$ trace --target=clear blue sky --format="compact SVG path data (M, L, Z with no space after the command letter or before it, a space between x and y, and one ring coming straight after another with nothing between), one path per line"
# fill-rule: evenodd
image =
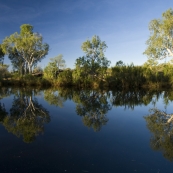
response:
M81 49L81 45L86 39L90 38L94 35L98 35L102 41L105 41L108 47L105 54L107 58L111 61L111 66L114 66L117 61L121 60L128 65L132 62L136 65L142 65L148 58L142 54L146 47L145 43L149 36L148 24L152 19L161 18L161 14L168 9L173 7L173 0L117 0L0 0L0 38L1 42L7 36L20 31L20 25L25 24L30 24L34 26L34 32L40 32L44 38L44 41L50 45L50 49L49 53L43 61L39 64L43 67L46 66L50 58L57 56L59 54L63 54L67 67L74 68L75 59L84 55ZM6 56L5 63L11 63Z

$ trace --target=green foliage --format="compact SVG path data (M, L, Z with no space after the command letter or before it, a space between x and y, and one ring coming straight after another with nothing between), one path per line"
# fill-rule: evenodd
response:
M49 64L45 67L44 72L44 77L50 79L56 79L57 77L58 67L57 67L55 62L49 62Z
M93 36L93 38L84 42L81 47L84 52L86 55L77 59L75 65L76 67L73 74L74 82L76 84L78 84L83 83L86 87L86 85L90 85L97 80L103 81L105 80L105 76L107 69L110 64L110 63L106 58L104 55L104 53L107 47L106 43L101 41L99 37L97 36Z
M40 77L29 74L22 76L21 76L17 73L13 73L11 75L10 73L10 78L11 79L5 80L2 81L2 85L19 86L38 86L36 87L45 86L49 86L51 85L50 81L47 80L47 79Z
M20 27L21 29L20 33L17 33L17 32L4 39L2 45L3 53L4 51L6 55L7 54L12 62L12 64L15 69L17 68L22 74L25 72L25 74L33 72L32 71L32 67L44 58L47 54L49 50L49 45L45 43L43 43L43 37L37 33L33 33L33 26L32 26L28 24L25 24Z
M76 66L75 70L74 70L72 75L73 77L73 82L75 85L84 86L90 86L92 81L92 78L89 74L90 70L90 66L86 63L85 57L81 57L77 59L76 62Z
M93 36L91 40L88 40L84 42L83 43L81 47L84 52L86 55L86 56L90 58L94 61L100 58L100 59L104 57L104 53L107 47L106 43L101 41L99 37L100 36L95 36L97 35Z
M10 66L3 64L5 65L0 65L0 78L2 81L2 78L6 78L10 77L10 72L9 74L8 67Z
M2 49L1 44L0 45L0 63L3 63L5 53L4 55L4 53Z
M72 83L72 71L70 70L64 70L63 72L59 73L57 81L58 85L62 86L67 85L65 86L69 85L72 85L73 81Z
M110 85L113 86L127 88L138 88L143 84L145 83L144 71L143 67L139 66L134 66L132 63L131 65L123 66L116 66L112 67L112 69L110 81Z
M116 66L124 66L126 64L122 63L124 62L120 60L116 62Z
M145 54L147 55L149 59L159 60L168 57L173 57L173 11L172 9L168 9L167 11L162 14L162 19L155 19L150 22L149 27L150 32L150 36L146 43L147 44L147 48L144 53Z
M44 77L50 79L57 79L57 77L59 74L60 73L60 69L65 67L65 60L62 59L63 55L59 54L61 55L58 55L57 57L49 59L52 61L50 62L49 63L45 68L44 71Z
M52 62L52 63L56 64L57 68L58 68L58 70L66 68L65 67L65 60L63 59L63 55L61 54L55 57L50 59Z
M31 35L33 34L33 26L29 24L24 24L20 26L20 34L21 36L25 36L26 34Z

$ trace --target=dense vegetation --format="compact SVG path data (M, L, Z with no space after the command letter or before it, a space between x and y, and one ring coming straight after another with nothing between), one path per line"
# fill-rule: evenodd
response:
M121 60L116 62L115 66L110 67L110 61L105 57L104 53L107 47L106 43L99 38L99 36L93 36L91 40L86 40L81 47L85 55L76 59L74 69L66 68L65 61L62 54L50 59L50 61L44 69L37 66L37 63L41 61L48 54L49 46L47 43L43 43L43 38L41 34L33 32L33 26L26 24L21 25L20 29L20 33L15 33L5 38L0 46L0 81L1 85L37 85L43 86L47 85L60 86L75 86L79 88L88 87L96 88L100 87L119 88L130 88L159 87L157 88L173 87L173 77L172 72L173 66L172 61L161 63L158 61L168 57L173 57L173 10L170 9L162 14L162 19L155 19L150 22L149 27L151 33L147 43L146 41L147 47L144 53L148 57L148 61L144 64L140 66L134 66L133 63L128 65L123 63ZM11 61L12 69L11 73L7 70L9 66L3 64L4 57L6 54Z

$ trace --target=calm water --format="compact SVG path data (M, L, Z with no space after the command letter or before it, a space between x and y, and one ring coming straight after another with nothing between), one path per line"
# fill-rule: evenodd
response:
M173 119L171 114L173 113L173 91L152 92L146 91L109 91L101 90L97 91L89 90L59 89L48 89L44 90L34 89L30 90L25 88L18 89L14 88L0 88L0 172L11 173L43 172L60 173L137 173L173 173Z

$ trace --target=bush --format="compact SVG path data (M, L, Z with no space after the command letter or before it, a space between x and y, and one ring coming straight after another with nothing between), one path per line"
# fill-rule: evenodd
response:
M72 85L72 71L70 70L66 70L64 71L60 73L59 73L57 81L58 85Z

